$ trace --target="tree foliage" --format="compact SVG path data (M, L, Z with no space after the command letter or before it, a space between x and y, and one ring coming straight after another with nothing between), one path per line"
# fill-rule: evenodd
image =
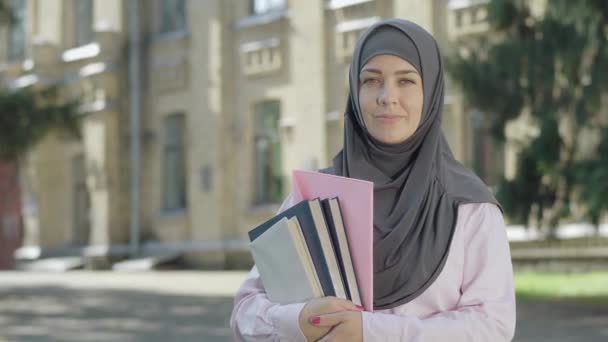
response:
M79 136L79 127L77 107L78 103L74 101L64 101L60 95L58 87L53 86L42 89L36 89L31 87L14 90L0 89L0 159L7 159L14 160L38 143L50 130L55 129L62 130L73 136Z
M521 148L517 164L517 178L510 180L504 179L499 188L499 197L511 219L527 223L534 211L542 226L551 228L557 226L559 219L572 214L573 198L583 204L587 218L596 223L608 207L608 115L605 100L608 88L608 0L547 0L544 8L539 11L531 7L536 2L524 0L490 0L488 4L488 19L491 29L489 33L459 47L458 52L448 60L448 68L452 77L462 88L468 102L486 113L496 139L505 142L505 126L513 120L526 116L534 128L517 141ZM586 142L591 139L596 142L590 154Z
M42 139L50 130L55 129L63 130L74 136L79 136L78 112L78 101L67 101L62 97L58 86L33 86L15 89L10 89L1 81L0 88L0 160L15 160ZM11 1L5 0L0 0L0 25L10 25L14 19L14 15L11 5Z

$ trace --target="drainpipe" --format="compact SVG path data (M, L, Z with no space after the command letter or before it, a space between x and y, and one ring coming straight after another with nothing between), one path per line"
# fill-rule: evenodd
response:
M128 67L129 73L130 117L130 222L130 238L129 251L132 259L138 256L140 245L140 209L141 205L140 198L140 166L141 168L140 143L141 132L140 123L140 100L141 96L140 91L140 46L139 9L138 0L128 0L128 22L129 44L129 63Z

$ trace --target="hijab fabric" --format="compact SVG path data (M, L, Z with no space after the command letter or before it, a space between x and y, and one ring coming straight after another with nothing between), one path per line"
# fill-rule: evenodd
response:
M445 264L456 225L457 209L460 204L489 202L498 205L497 201L482 181L454 158L441 129L441 119L444 96L444 74L440 51L434 38L420 26L408 21L397 19L390 19L378 23L368 29L361 37L356 45L350 69L350 89L345 116L344 147L333 160L333 166L323 172L374 182L374 310L389 309L406 303L416 298L435 281ZM401 144L385 144L372 137L365 128L358 96L360 70L369 59L381 54L388 54L400 57L412 64L420 74L423 82L424 101L420 123L414 134Z

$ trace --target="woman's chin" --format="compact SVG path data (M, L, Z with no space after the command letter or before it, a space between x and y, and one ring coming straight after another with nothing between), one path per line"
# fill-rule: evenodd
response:
M390 144L392 145L401 143L408 139L410 135L407 135L402 133L400 134L390 133L388 134L375 134L373 135L375 139L385 144Z

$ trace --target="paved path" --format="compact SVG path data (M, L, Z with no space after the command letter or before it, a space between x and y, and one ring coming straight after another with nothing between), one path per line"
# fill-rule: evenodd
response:
M532 302L518 301L518 318L515 341L528 342L565 342L569 341L584 342L608 341L608 304L595 303L582 301L562 300L558 301L538 301Z
M84 272L55 274L23 273L8 272L0 273L0 340L15 341L185 341L231 341L228 322L232 306L232 295L245 275L241 272L162 272L140 273ZM524 303L518 305L518 330L516 340L523 342L608 341L608 307L590 304L582 305L570 302L550 303Z

